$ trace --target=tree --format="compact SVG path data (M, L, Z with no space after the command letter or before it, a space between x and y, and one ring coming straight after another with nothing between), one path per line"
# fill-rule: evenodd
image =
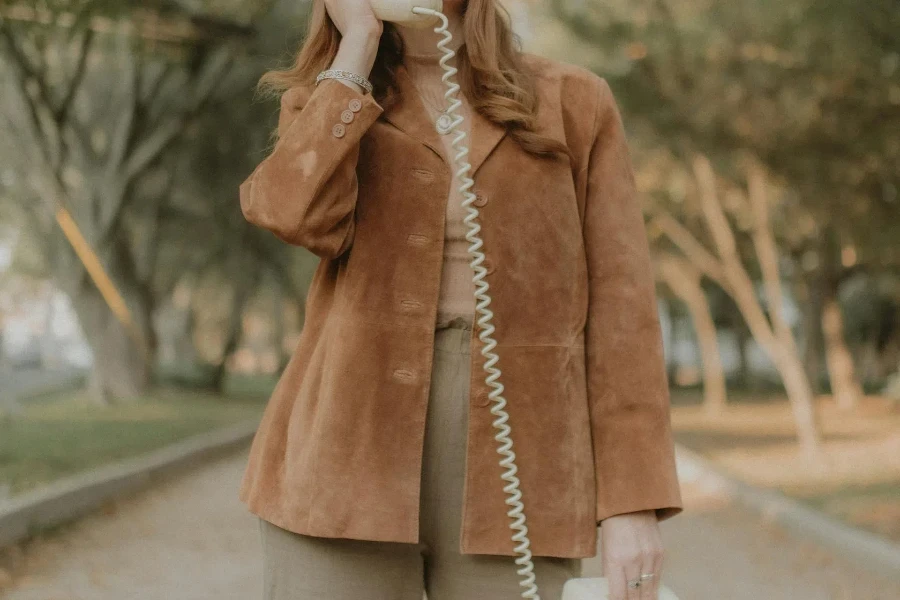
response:
M220 290L223 334L222 348L206 383L212 389L221 391L224 381L227 360L239 346L243 329L243 316L249 303L266 286L274 296L285 295L300 300L298 307L301 312L314 257L308 251L289 248L274 236L248 222L241 213L236 195L239 183L259 159L256 153L248 153L246 148L264 149L271 133L265 126L272 112L269 106L251 104L248 97L242 101L219 104L217 112L201 117L182 143L187 147L178 168L186 172L181 185L159 218L163 250L156 288L165 294L186 281L190 287L205 286ZM222 122L228 122L230 127L221 127Z
M672 253L661 253L656 256L654 262L658 277L685 305L690 313L700 350L704 385L704 409L710 416L720 415L725 408L727 396L726 380L721 360L716 328L711 309L702 285L702 273L688 261Z
M230 68L237 41L247 32L231 24L193 19L174 4L162 1L140 3L75 0L37 4L13 3L0 9L0 77L4 98L0 119L5 133L2 153L14 169L19 206L40 243L40 250L55 282L70 296L95 355L94 382L100 398L135 397L149 385L155 342L151 319L155 303L152 283L160 248L158 217L175 187L171 151L214 96ZM130 332L115 317L53 221L62 207L70 214L125 299L135 328Z
M734 230L723 208L715 174L709 161L698 155L693 164L704 222L715 249L713 253L680 222L661 209L651 223L670 240L696 268L720 286L736 303L755 338L769 355L782 377L793 411L801 448L811 457L819 453L820 437L815 411L813 393L801 361L793 332L784 315L784 300L778 262L778 250L772 233L767 176L762 168L751 162L747 167L748 191L746 195L752 220L752 239L765 290L765 308L759 298L754 283L742 261Z
M837 300L839 288L857 269L881 270L900 260L895 241L900 234L900 204L896 202L900 180L900 149L895 142L900 131L900 57L896 32L900 19L894 0L877 0L863 5L847 0L805 0L707 4L684 0L613 0L601 4L554 0L551 10L576 36L592 44L593 67L609 78L641 135L651 130L652 143L667 145L686 162L695 151L714 157L749 151L794 193L795 213L813 226L799 229L792 223L773 223L785 258L797 257L793 281L807 292L807 350L813 378L826 361L833 391L842 406L852 406L860 390L845 340Z

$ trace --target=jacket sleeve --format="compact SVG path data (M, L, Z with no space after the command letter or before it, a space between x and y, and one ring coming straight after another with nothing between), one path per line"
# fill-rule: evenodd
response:
M240 201L242 212L248 221L270 231L287 243L304 247L322 258L334 258L350 248L355 230L354 218L358 185L356 170L361 138L384 110L369 94L363 94L333 79L326 79L308 93L306 86L291 88L282 95L279 119L279 139L271 153L240 186ZM349 123L342 122L342 113L352 116Z
M598 522L612 515L654 508L660 521L682 512L682 502L675 462L668 385L648 242L620 112L605 79L594 77L597 106L590 152L580 174L585 187L583 223L583 234L588 266L588 311L585 334L587 383L597 484L596 518Z

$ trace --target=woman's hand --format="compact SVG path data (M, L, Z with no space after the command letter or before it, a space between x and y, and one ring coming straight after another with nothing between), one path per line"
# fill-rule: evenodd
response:
M383 29L383 23L375 15L368 0L325 0L326 10L343 37L358 35L380 37Z
M608 579L610 591L610 600L657 600L664 552L655 509L615 515L601 521L601 551L604 575ZM627 581L638 578L643 574L654 574L653 578L644 580L638 588L628 588Z
M383 31L383 22L376 18L368 0L325 0L326 9L342 36L338 51L329 68L350 71L368 79L375 62L380 38ZM340 82L362 93L362 87L346 79L339 79Z

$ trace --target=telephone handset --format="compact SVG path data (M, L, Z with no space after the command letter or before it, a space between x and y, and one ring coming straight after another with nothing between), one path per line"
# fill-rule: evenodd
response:
M509 436L511 429L508 423L509 415L504 409L507 401L501 396L504 386L498 380L502 372L495 366L500 357L492 351L497 344L492 335L495 329L491 322L493 314L490 308L489 284L484 280L486 269L482 265L486 256L480 249L484 243L478 234L481 228L476 221L479 215L479 209L472 204L477 196L469 190L474 184L474 180L468 176L471 166L465 159L469 151L463 143L467 134L459 128L464 118L456 112L462 104L457 96L460 86L452 80L458 69L447 63L456 53L446 45L452 40L447 17L441 12L443 0L370 0L375 16L381 20L416 28L434 27L434 32L444 36L437 43L437 48L445 54L439 59L444 72L443 80L447 87L445 95L448 105L445 114L453 118L448 132L455 135L451 144L456 151L454 158L457 166L456 177L462 197L462 206L468 213L464 220L468 228L466 239L472 244L468 247L475 285L476 310L480 315L476 320L480 328L479 338L482 342L481 354L487 359L483 363L486 384L494 390L488 394L494 403L490 410L497 418L491 423L497 431L494 438L498 443L497 451L503 458L498 462L505 470L500 477L506 484L503 489L509 497L505 502L512 508L506 514L511 518L512 540L517 543L513 551L521 555L514 562L521 567L516 571L521 577L520 586L525 588L520 597L535 600L540 600L535 582L534 568L519 485L512 440ZM609 597L606 578L573 578L567 582L563 591L563 600L602 600ZM659 600L679 600L668 589L661 585Z
M439 20L433 14L421 13L416 13L412 10L417 7L437 12L442 11L442 0L370 0L371 7L378 19L409 27L424 28L435 25Z

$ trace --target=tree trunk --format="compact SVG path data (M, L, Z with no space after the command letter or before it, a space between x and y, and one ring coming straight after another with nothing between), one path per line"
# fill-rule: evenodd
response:
M114 316L90 280L84 280L77 291L69 293L86 339L93 353L93 363L89 389L99 404L135 398L146 393L152 382L152 363L151 356ZM135 311L132 303L132 313L136 325L146 340L152 339L147 310ZM145 342L148 348L152 348L152 343Z
M752 376L748 346L752 338L748 329L742 319L735 323L733 329L736 337L738 350L739 368L738 378L742 389L749 390L754 388L755 381ZM735 309L735 313L740 317L740 311Z
M153 297L138 278L127 248L116 240L111 241L104 266L126 304L130 322L127 327L115 314L82 263L68 245L60 240L62 245L55 254L54 280L70 297L86 340L93 354L92 374L89 388L99 403L134 399L146 393L152 385L153 367L155 363L156 339L152 323Z
M779 363L779 368L795 421L802 450L809 457L819 457L820 433L820 425L815 410L815 395L805 371L803 363L796 352L786 351L780 348L771 350L775 356L780 356Z
M860 399L863 395L863 390L856 376L853 359L845 341L843 322L840 306L835 298L829 298L826 302L822 312L822 328L824 335L826 351L826 358L833 397L838 407L842 410L851 410L857 406Z
M211 381L211 388L218 393L223 393L228 359L238 348L243 332L243 317L246 306L252 296L258 281L258 275L251 275L244 278L238 279L235 283L230 315L228 320L224 346L222 350L221 359L214 370Z
M805 335L803 353L804 366L813 391L817 393L821 391L820 383L823 365L825 364L824 351L824 342L822 334L822 315L823 299L821 269L818 268L796 286L798 303L802 316L802 327Z
M781 376L795 420L799 442L804 453L810 456L817 455L820 441L819 429L814 408L815 397L804 367L792 339L774 335L751 288L737 291L734 298L740 307L754 338L768 354Z
M659 275L669 287L685 304L691 316L702 359L704 388L704 411L711 416L722 414L726 405L727 393L724 372L721 361L716 328L705 292L702 288L700 273L687 262L673 257L666 257L658 260Z
M707 161L699 170L706 170L705 205L709 215L712 229L716 229L716 224L724 223L727 233L720 226L715 234L719 239L719 247L724 250L723 259L741 298L743 303L754 317L759 335L755 335L758 341L769 346L769 354L774 358L781 375L795 419L801 450L809 457L819 456L821 437L815 411L815 396L798 351L793 332L784 314L784 301L779 263L779 255L769 212L769 191L766 173L758 164L748 164L748 195L754 223L752 238L762 277L770 318L766 320L751 281L737 254L733 233L718 201L710 202L715 195L713 173ZM752 332L755 326L748 320Z
M863 394L862 387L857 378L853 358L846 343L842 312L837 298L841 280L842 265L841 256L841 244L837 233L831 229L826 229L820 236L820 250L822 266L821 283L820 321L818 325L822 335L826 363L832 395L838 407L842 410L851 410L857 406L859 399Z
M784 304L778 260L778 249L774 239L769 213L766 174L758 165L751 164L748 170L748 195L753 217L752 238L766 294L768 317L758 297L756 287L741 259L733 230L720 201L715 174L708 159L699 155L692 164L700 192L701 207L705 223L716 248L717 256L710 253L694 235L672 217L664 215L657 218L657 224L694 266L721 286L737 304L753 336L769 355L782 377L795 419L799 444L803 453L812 460L820 456L820 434L815 412L814 396L794 339L793 333L783 311Z

